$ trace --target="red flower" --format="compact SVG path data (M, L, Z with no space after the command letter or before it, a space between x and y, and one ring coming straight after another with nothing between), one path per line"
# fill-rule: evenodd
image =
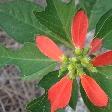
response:
M48 91L48 99L50 100L51 106L51 112L55 112L56 110L60 108L64 108L69 102L71 96L73 79L70 78L70 74L68 72L68 74L61 79L61 80L51 87ZM84 73L80 72L80 69L78 69L77 72L80 77L82 86L83 86L85 92L89 99L95 106L102 107L107 106L108 102L108 97L101 87L98 85L94 79ZM73 45L74 45L77 51L76 52L76 53L80 54L79 52L83 50L85 45L86 36L88 27L88 20L87 16L84 11L78 11L74 17L72 22L71 31ZM39 48L41 52L50 58L56 61L62 62L62 58L61 58L64 54L57 46L53 41L46 36L37 36L36 39L36 44L38 48ZM101 66L108 65L112 64L112 51L108 51L92 59L91 63L89 65L91 64L94 66ZM90 45L90 50L88 53L88 55L95 52L101 48L102 44L102 40L97 38L95 40L94 38ZM88 61L84 61L85 58L82 59L84 60L80 62L82 63L84 67L86 63L88 65ZM76 68L74 68L75 70L79 65L77 64ZM73 62L74 60L77 61L74 57ZM71 70L71 68L69 66L68 68ZM73 72L73 69L69 72ZM81 73L83 74L80 74Z
M72 87L72 83L73 81L68 78L70 77L64 76L61 80L51 87L48 92L48 99L50 100L51 104L51 112L53 112L59 108L62 108L68 104L71 96Z

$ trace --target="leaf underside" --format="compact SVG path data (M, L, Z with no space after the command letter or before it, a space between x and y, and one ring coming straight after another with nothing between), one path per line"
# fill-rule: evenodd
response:
M56 65L56 63L52 60L49 59L42 54L40 52L35 46L33 43L25 43L23 48L20 49L16 51L13 51L5 48L1 46L0 47L0 53L1 51L0 60L0 67L1 67L7 64L14 64L18 66L19 66L19 67L21 71L21 73L24 79L31 80L31 79L34 80L38 79L38 80L42 78L43 76L51 71L53 71Z

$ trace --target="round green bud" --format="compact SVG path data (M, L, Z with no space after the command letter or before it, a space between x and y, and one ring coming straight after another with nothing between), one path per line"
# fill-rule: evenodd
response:
M82 52L80 48L76 48L75 51L76 56L77 55L81 55Z
M68 65L68 70L71 71L73 70L74 66L71 64Z
M61 58L62 62L64 62L64 63L68 61L68 59L64 54Z

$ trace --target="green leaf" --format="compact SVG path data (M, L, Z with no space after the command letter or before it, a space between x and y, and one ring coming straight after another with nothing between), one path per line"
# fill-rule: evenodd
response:
M104 108L99 108L95 106L90 102L85 93L82 87L81 88L81 93L84 101L88 108L91 112L111 112L112 110L112 76L108 78L107 79L108 73L106 77L105 75L98 73L93 73L95 74L91 74L91 78L92 76L96 81L106 93L108 95L109 99L108 106Z
M93 9L92 9L89 21L91 22L89 22L90 24L90 29L96 28L95 27L98 21L102 16L103 15L109 10L112 8L112 1L110 0L96 0L96 3L94 5Z
M50 73L49 73L39 82L39 86L43 87L45 90L48 90L50 87L61 79L61 77L58 77L59 73L59 71L55 71Z
M89 28L90 30L94 29L98 21L102 16L103 15L109 10L112 8L112 1L110 0L80 0L81 5L87 12L89 16Z
M75 108L78 100L78 87L77 80L74 80L73 84L72 95L71 99L69 103L70 106L73 110Z
M40 53L40 51L36 48L34 44L30 43L25 43L23 48L20 49L16 51L13 51L5 48L1 46L0 47L0 54L1 52L0 59L0 66L4 66L6 64L15 64L20 67L21 71L21 73L24 77L23 78L28 80L29 79L35 80L36 79L40 79L45 75L49 73L51 71L53 71L56 65L56 61L55 63L54 61L49 59Z
M90 16L92 12L92 10L97 0L86 0L88 1L83 0L79 0L80 2L80 7L82 8L87 12L88 16Z
M106 76L107 77L112 77L112 65L109 66L97 67L97 69L99 72L100 73Z
M65 112L65 110L63 109L59 110L56 112Z
M45 11L40 12L36 11L34 11L34 13L37 18L42 25L46 26L46 27L57 35L58 35L58 38L60 39L64 38L63 39L70 42L70 30L71 22L72 18L75 13L75 5L74 0L70 0L72 1L67 4L64 3L59 0L47 0L47 5L48 5L45 10Z
M0 4L0 25L10 36L14 38L18 41L22 43L31 41L30 42L34 41L34 35L38 33L43 32L42 30L41 32L41 27L40 25L33 14L33 10L36 10L41 11L42 9L38 6L37 5L32 3L33 2L29 2L24 0L13 0L15 1Z
M112 49L112 43L111 45L112 37L111 39L112 31L112 9L110 10L102 16L98 23L97 22L96 31L96 37L102 38L103 40L103 47L107 48L108 49Z
M50 37L58 42L61 42L62 44L62 40L59 39L58 36L55 35L52 31L48 30L49 29L39 23L37 19L33 13L34 10L39 11L39 12L43 10L41 7L36 4L35 4L32 2L30 2L26 0L13 0L15 1L0 4L0 27L4 29L11 37L15 38L18 42L22 43L27 42L33 42L34 40L35 35L39 34L46 35L50 36ZM66 44L66 41L65 42Z
M26 108L28 111L29 112L50 112L50 104L47 98L47 93L44 94L44 95L31 101L31 102L27 104Z

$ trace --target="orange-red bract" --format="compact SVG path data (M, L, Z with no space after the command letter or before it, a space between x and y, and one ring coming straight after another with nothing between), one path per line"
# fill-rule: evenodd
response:
M93 39L90 45L91 49L90 48L89 54L93 53L100 49L102 45L102 39L96 38L94 39Z
M63 53L53 41L49 38L45 36L44 36L40 35L42 36L37 36L36 39L36 45L43 54L56 61L60 61L60 57L64 54Z
M92 64L95 66L102 66L111 65L112 63L112 51L108 51L96 57L92 60Z
M101 87L98 85L94 79L86 75L82 75L81 78L81 83L89 99L94 105L99 107L103 107L107 106L108 102L108 97Z
M73 80L70 80L68 76L64 76L61 80L52 86L48 91L48 99L50 100L51 106L51 112L55 112L58 108L59 109L63 108L68 105L71 95L72 87Z
M72 22L71 31L72 39L74 46L82 49L84 46L86 38L86 36L88 28L88 18L84 11L78 11L74 17Z

